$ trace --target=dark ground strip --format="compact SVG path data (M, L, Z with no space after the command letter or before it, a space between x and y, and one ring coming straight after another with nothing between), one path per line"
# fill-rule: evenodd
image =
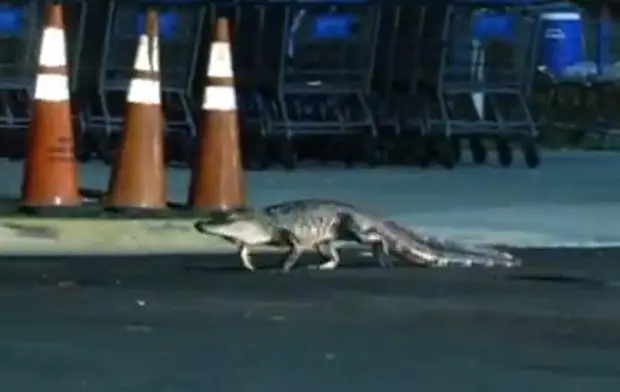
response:
M343 257L348 268L327 272L310 271L300 268L287 276L265 270L252 274L242 270L236 255L121 258L2 258L0 265L0 384L6 392L131 391L135 392L174 391L288 391L477 391L617 391L620 385L620 249L590 250L557 250L527 250L518 252L526 261L526 267L513 270L399 268L392 270L378 270L372 261ZM276 267L274 254L257 257L257 265ZM311 255L305 261L317 262Z

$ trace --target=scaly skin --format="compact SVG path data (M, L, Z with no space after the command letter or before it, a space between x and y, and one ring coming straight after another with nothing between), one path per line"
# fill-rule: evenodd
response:
M364 213L351 205L333 200L305 199L271 205L263 209L229 216L225 222L214 222L198 221L195 226L199 232L220 236L236 244L245 267L250 270L255 269L250 259L250 248L259 245L272 245L286 247L288 251L282 267L284 272L290 271L305 250L315 249L325 260L317 269L325 270L338 268L340 258L335 246L334 241L354 242L372 246L373 252L383 267L391 267L392 263L386 256L390 255L404 261L426 266L443 266L455 264L513 267L520 264L511 255L488 248L477 248L451 243L443 242L420 235L407 228L392 221L380 219Z

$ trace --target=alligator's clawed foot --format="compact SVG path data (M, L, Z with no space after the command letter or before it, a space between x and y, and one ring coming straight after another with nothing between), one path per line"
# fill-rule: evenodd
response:
M510 268L517 268L522 266L523 264L523 262L521 260L517 259L512 259L514 260L506 261L505 263L503 266L503 267Z
M316 271L322 271L335 270L338 266L339 264L337 260L332 260L325 262L318 265L310 265L306 268L309 270Z
M394 264L390 256L386 255L379 255L377 259L379 264L381 268L387 269L391 269L394 268Z
M283 267L278 270L277 271L281 274L289 274L291 270L291 268L287 266L285 266Z
M333 270L337 268L338 266L338 261L336 260L331 260L321 264L318 266L318 270Z

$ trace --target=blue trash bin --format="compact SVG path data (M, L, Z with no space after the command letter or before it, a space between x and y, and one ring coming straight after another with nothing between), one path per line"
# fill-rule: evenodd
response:
M595 61L600 74L606 68L613 64L613 59L611 46L614 38L614 21L608 18L604 18L598 21L597 26L597 35L598 41L596 42Z
M542 37L540 51L540 65L545 66L550 73L559 75L563 74L565 70L576 65L585 63L587 60L584 37L584 26L581 15L578 11L565 11L561 12L549 12L542 15Z

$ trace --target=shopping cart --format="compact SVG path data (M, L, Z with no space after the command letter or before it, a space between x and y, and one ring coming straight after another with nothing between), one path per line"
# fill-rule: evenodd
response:
M162 102L166 119L166 161L186 161L192 155L188 150L196 133L195 112L191 103L191 88L195 73L206 7L174 7L172 1L158 6L159 26L159 43ZM88 128L100 135L102 157L107 163L111 162L123 126L127 91L130 81L134 74L134 63L139 35L145 32L145 12L134 4L112 1L108 9L108 16L98 77L96 91L85 107L86 120Z
M0 7L0 143L2 147L2 154L12 159L22 159L25 154L26 133L31 118L30 108L34 87L42 28L47 9L53 3L49 1L39 1L34 0L27 2L3 3ZM87 2L68 2L64 7L66 23L66 38L69 75L70 79L70 90L73 96L76 91L79 71L79 59L83 43L84 17L87 7ZM84 128L78 110L73 115L75 132L78 140L76 147L77 158L87 160L89 155L82 142L81 133ZM78 105L73 105L75 110Z
M441 33L425 31L425 54L422 79L425 93L425 123L428 130L427 147L430 156L435 157L444 167L453 168L460 158L461 140L468 140L474 162L479 163L485 162L487 157L486 142L491 141L495 146L500 164L508 167L513 161L511 145L515 141L521 146L527 166L534 167L539 164L539 154L536 142L537 130L526 96L531 74L530 64L538 38L538 12L536 8L525 4L497 6L496 2L487 3L459 1L443 6L443 27ZM438 14L442 11L436 6L434 13ZM433 29L434 25L426 23L429 29Z
M319 141L324 151L328 151L350 164L362 160L371 165L377 164L377 132L372 112L368 100L373 69L380 17L380 6L349 1L345 3L332 3L316 2L285 6L279 73L274 96L270 104L267 120L267 137L276 144L280 160L287 168L294 168L297 164L299 148L307 141L314 145Z

